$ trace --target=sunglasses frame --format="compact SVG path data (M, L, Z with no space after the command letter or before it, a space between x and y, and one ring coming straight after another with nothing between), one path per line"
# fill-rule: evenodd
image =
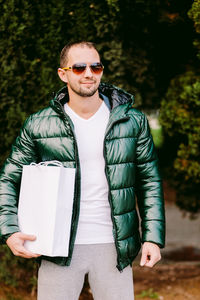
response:
M73 71L74 74L79 75L83 73L83 71L84 73L86 69L88 65L89 64L83 63L76 63L70 67L65 67L61 69L65 70L68 70ZM103 71L104 67L102 63L100 62L96 62L89 65L89 66L92 73L97 74L97 75L101 73ZM80 71L80 69L77 73L75 70L76 66L83 67L84 67L84 69ZM97 72L93 70L93 67L96 67L99 66L102 68L100 72L97 67Z

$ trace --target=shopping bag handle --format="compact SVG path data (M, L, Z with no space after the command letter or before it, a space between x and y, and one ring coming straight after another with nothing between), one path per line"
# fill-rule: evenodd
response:
M37 164L38 163L33 162L29 165L33 166L46 166L50 165L63 167L63 165L60 161L54 160L52 161L47 161L41 162Z

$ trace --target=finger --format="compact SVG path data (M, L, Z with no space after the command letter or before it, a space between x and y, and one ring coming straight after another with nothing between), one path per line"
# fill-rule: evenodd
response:
M20 237L21 239L33 241L36 240L36 236L27 234L21 233Z
M146 251L142 251L142 254L140 262L140 266L144 266L146 263L148 259L148 256Z
M147 261L145 265L147 267L152 268L157 262L157 260L156 260L150 259L152 260Z
M148 260L145 264L146 267L148 267L152 268L161 258L162 257L155 256L151 256L150 260Z
M23 254L29 258L36 258L42 256L40 254L36 254L31 252L26 253L28 252L25 253Z
M18 252L22 255L24 255L28 257L37 257L40 255L27 250L26 248L22 247L21 248Z
M17 255L18 256L25 258L36 258L42 255L32 253L27 251L21 251L23 252L18 252Z
M144 266L150 268L152 268L154 265L152 261L147 261L149 262L146 262Z
M25 258L29 258L28 259L32 258L36 258L41 256L42 255L34 254L19 254L18 256Z
M27 250L26 248L22 246L17 246L19 247L15 247L13 250L14 255L26 258L35 258L41 256L40 254L32 253L32 252Z

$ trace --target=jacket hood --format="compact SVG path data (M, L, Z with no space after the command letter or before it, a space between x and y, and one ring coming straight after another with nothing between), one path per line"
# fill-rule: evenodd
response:
M105 83L100 83L99 88L99 93L104 95L109 98L111 110L112 109L119 105L125 104L129 104L132 106L134 103L134 96L120 88L115 86L111 84ZM54 105L54 101L58 101L62 104L63 104L69 101L69 98L67 86L65 86L59 90L56 94L53 100L52 99L50 103L52 107L53 103Z

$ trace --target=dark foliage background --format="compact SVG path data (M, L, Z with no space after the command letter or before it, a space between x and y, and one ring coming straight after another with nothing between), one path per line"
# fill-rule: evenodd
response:
M200 211L200 69L199 65L200 53L200 42L199 35L193 35L194 40L193 43L195 52L195 56L190 57L187 63L170 81L168 88L161 102L161 109L160 120L163 127L168 138L169 143L175 140L177 142L171 144L170 148L172 148L174 152L172 158L172 162L167 169L166 175L171 178L177 191L177 204L184 210L194 213ZM200 34L200 0L195 0L187 15L194 21L194 26L196 33ZM167 175L172 174L172 177Z
M25 118L31 113L46 105L54 92L62 85L57 76L57 69L59 62L59 54L63 46L70 40L77 40L82 39L91 40L97 43L105 66L104 80L109 81L123 88L136 95L136 105L143 109L150 108L159 108L161 100L164 96L170 84L170 80L177 75L185 72L188 67L197 65L196 49L193 45L193 40L197 38L192 21L187 14L192 5L192 1L130 0L88 0L70 1L58 0L43 1L9 0L5 1L0 0L1 7L0 30L0 55L1 71L0 84L1 88L0 111L1 116L0 121L1 130L0 135L2 142L0 146L0 165L8 154L11 144L18 133L20 127Z

